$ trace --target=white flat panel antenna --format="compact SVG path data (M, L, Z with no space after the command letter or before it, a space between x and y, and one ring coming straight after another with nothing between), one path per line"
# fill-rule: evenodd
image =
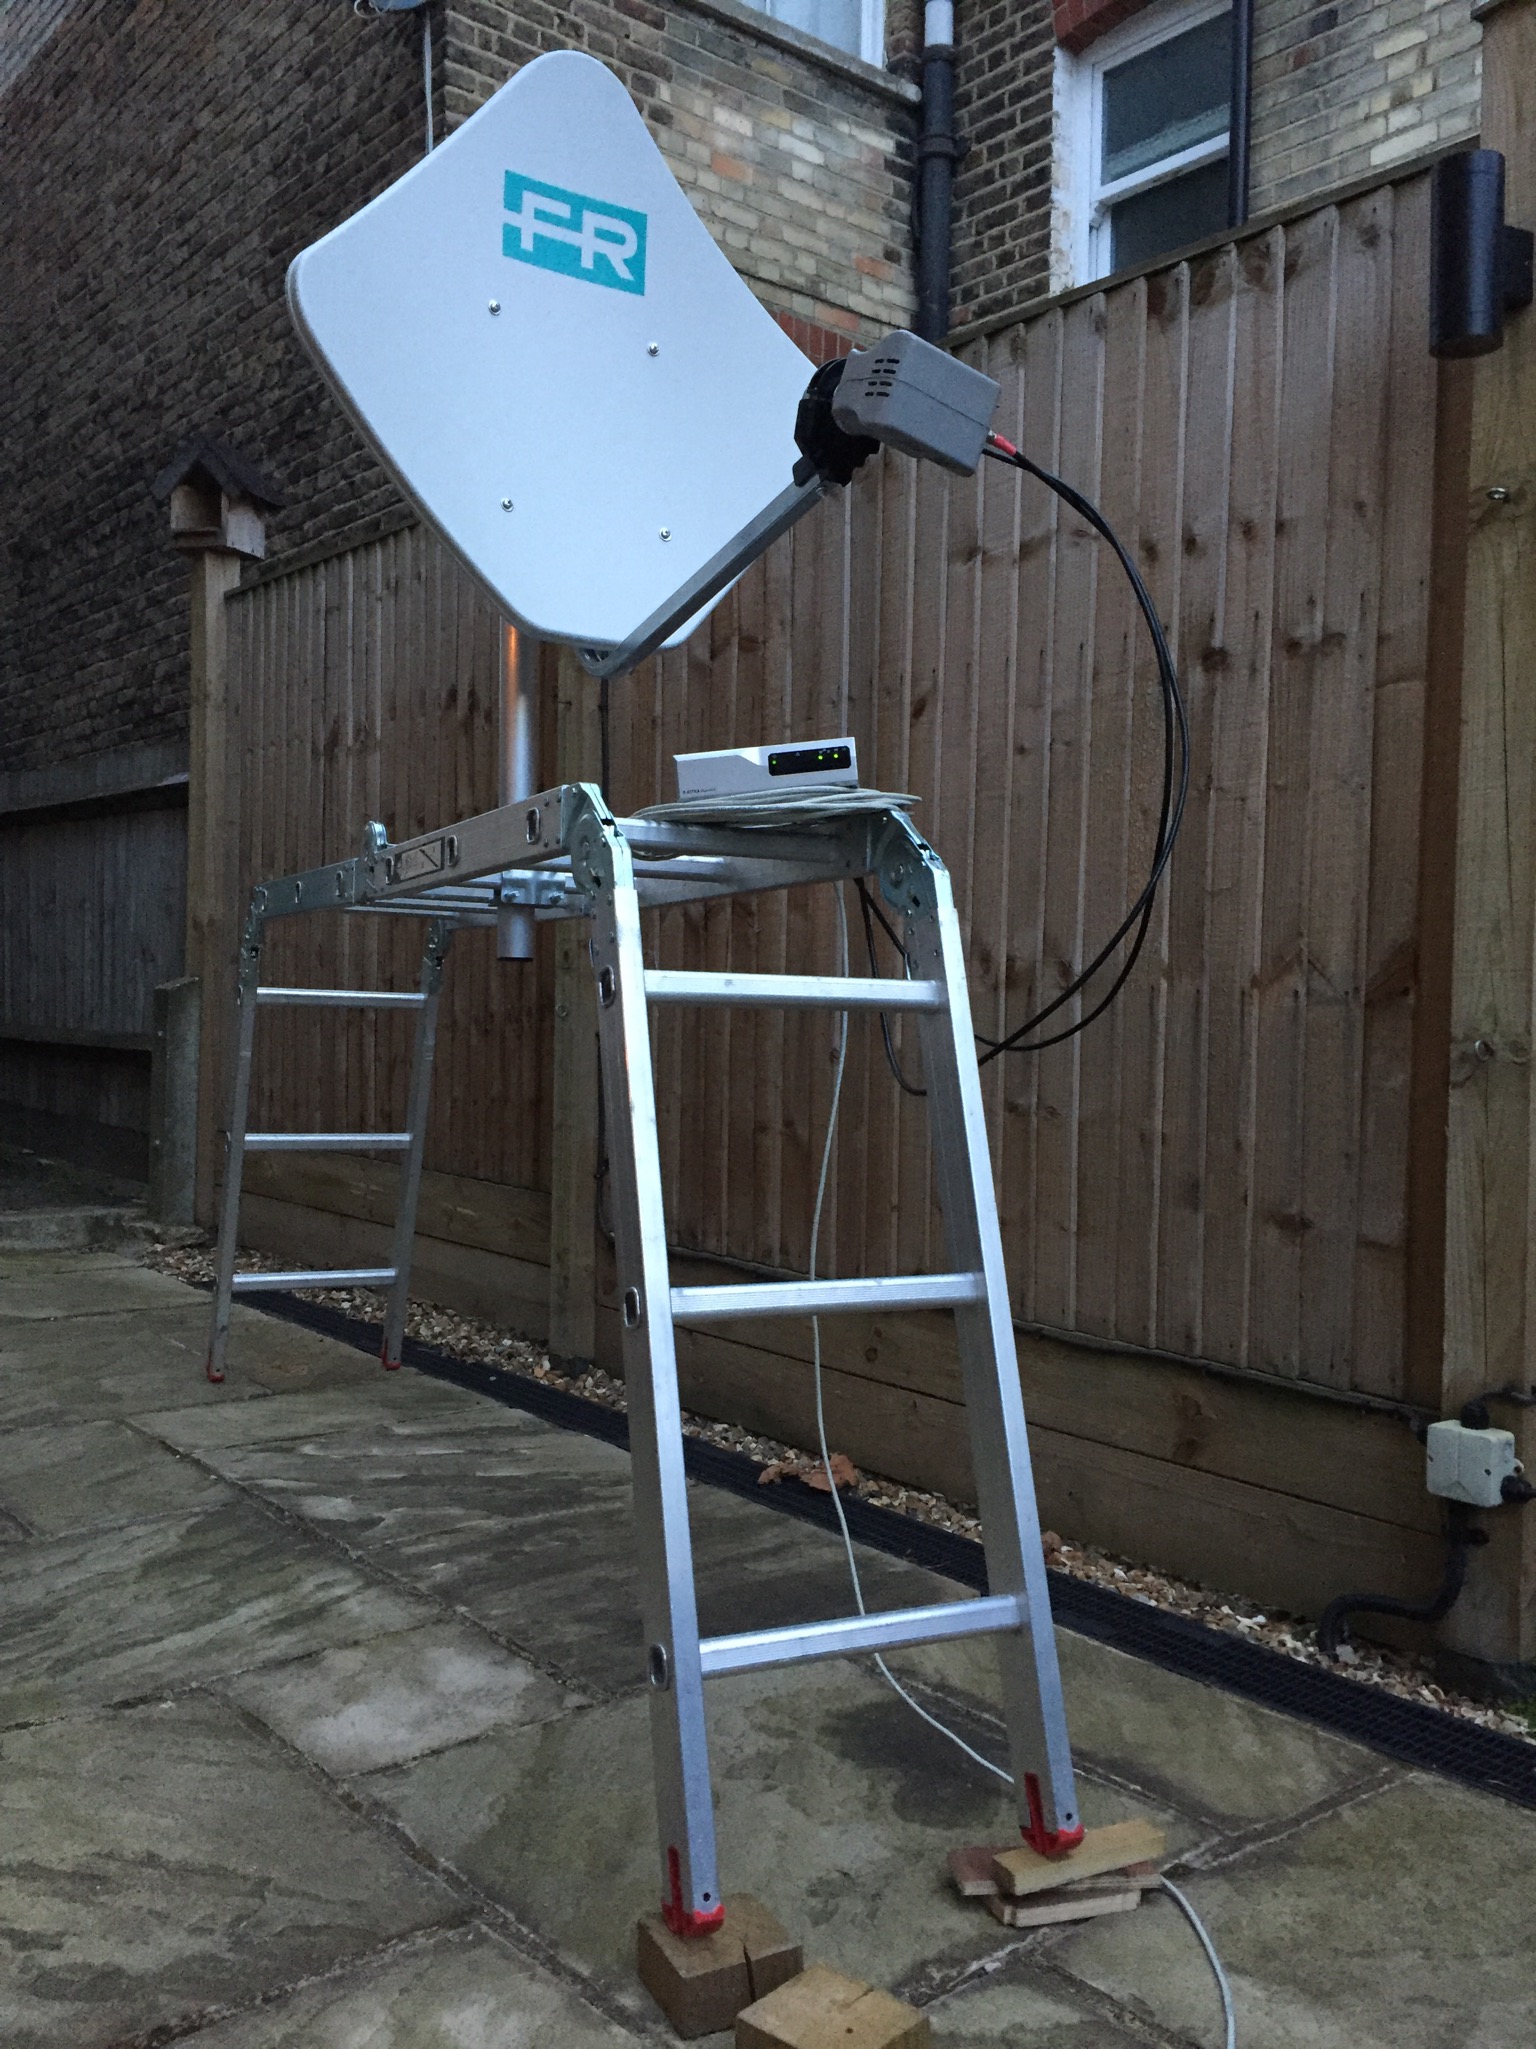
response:
M813 367L738 277L678 186L623 85L599 62L576 52L553 52L525 66L441 146L291 264L288 303L300 334L402 491L518 625L536 636L600 646L622 641L787 487L797 455L793 434L797 406Z

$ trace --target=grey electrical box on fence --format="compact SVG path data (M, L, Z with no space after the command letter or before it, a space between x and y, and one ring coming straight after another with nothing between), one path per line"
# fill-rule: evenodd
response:
M961 475L974 473L982 456L1001 391L996 381L906 330L897 330L867 350L848 356L833 399L832 418L846 434L868 437L907 454L925 458Z

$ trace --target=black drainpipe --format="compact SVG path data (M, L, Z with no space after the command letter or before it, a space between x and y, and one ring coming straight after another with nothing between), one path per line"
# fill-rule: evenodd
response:
M1249 218L1252 61L1254 25L1254 0L1233 0L1231 31L1230 140L1229 144L1228 225L1240 228Z
M954 0L926 0L922 73L922 127L917 147L915 225L917 306L916 331L923 339L944 343L950 331L950 296L952 189L957 148L954 131Z

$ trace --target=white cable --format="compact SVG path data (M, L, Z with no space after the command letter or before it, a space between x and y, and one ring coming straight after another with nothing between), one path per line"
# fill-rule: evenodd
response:
M1235 2049L1236 2041L1235 2010L1229 1982L1213 1943L1192 1904L1180 1889L1164 1875L1159 1881L1161 1886L1175 1901L1196 1933L1215 1978L1222 2004L1225 2033L1224 2049Z
M825 1422L820 1317L812 1315L815 1413L818 1447L831 1495L859 1614L867 1613L857 1562L839 1488L833 1474ZM838 1046L831 1102L812 1217L808 1279L816 1278L821 1220L835 1139L846 1061L848 1038L848 1012L838 1012ZM1214 1975L1221 2000L1225 2030L1224 2049L1236 2049L1235 2013L1229 1982L1212 1941L1187 1896L1166 1877L1160 1877L1159 1884L1172 1897L1196 1933ZM1011 1774L975 1750L961 1736L917 1702L890 1671L882 1656L874 1655L874 1662L885 1681L913 1712L985 1770L1011 1787L1016 1783ZM840 973L846 978L850 964L848 921L842 885L836 891L840 928Z
M751 828L775 829L814 824L822 819L861 813L913 808L920 800L909 793L886 792L855 785L827 785L816 787L762 789L684 798L646 807L635 815L660 822L714 823Z

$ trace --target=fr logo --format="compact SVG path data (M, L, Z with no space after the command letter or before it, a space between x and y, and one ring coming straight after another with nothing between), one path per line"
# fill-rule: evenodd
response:
M504 206L511 217L503 225L503 255L567 276L637 294L645 293L646 214L600 201L508 171L504 179Z

